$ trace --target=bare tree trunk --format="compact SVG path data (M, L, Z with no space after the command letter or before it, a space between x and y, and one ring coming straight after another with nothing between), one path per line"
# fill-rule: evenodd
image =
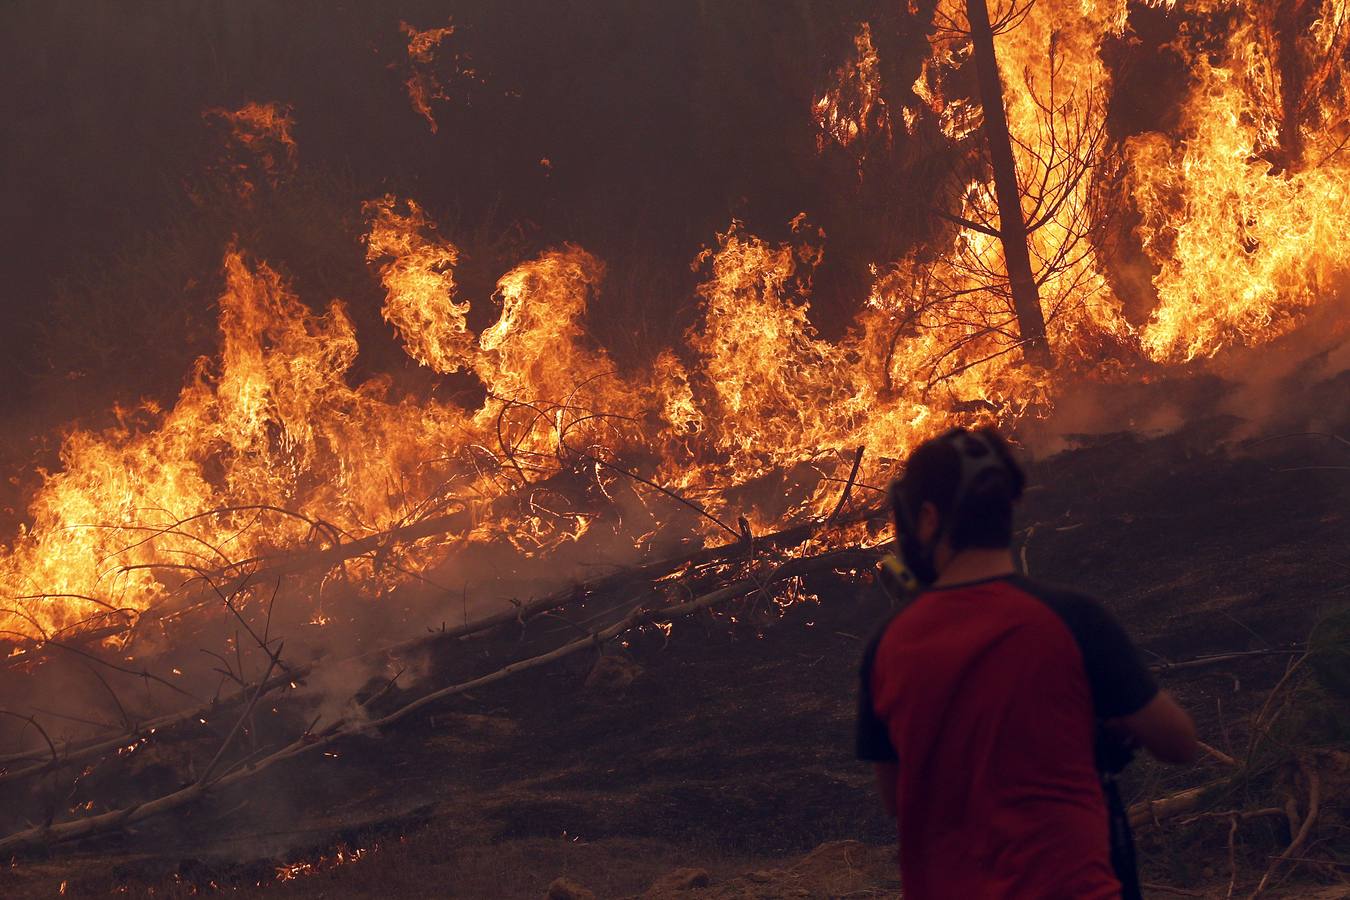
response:
M980 97L984 115L984 128L992 165L999 218L999 230L1020 334L1024 341L1023 354L1026 361L1048 367L1054 362L1046 337L1045 321L1030 261L1025 220L1023 214L993 37L986 0L967 0L967 14L972 33Z
M1303 168L1305 147L1302 130L1302 116L1310 72L1308 63L1300 49L1298 39L1315 10L1307 0L1280 0L1269 13L1268 31L1274 31L1273 36L1268 34L1280 80L1281 114L1274 163L1278 169L1296 172Z

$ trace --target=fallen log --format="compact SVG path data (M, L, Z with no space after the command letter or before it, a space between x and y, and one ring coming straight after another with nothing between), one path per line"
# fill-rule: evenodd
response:
M692 568L727 561L744 554L799 544L831 526L847 526L886 515L885 507L873 507L831 520L811 522L754 539L754 549L742 541L692 551L682 555L627 568L576 584L480 619L338 659L322 657L259 684L245 684L225 698L151 719L130 730L71 742L57 743L55 759L39 749L0 757L0 767L16 763L28 763L19 768L0 772L0 783L38 775L94 759L185 723L217 716L260 688L264 694L306 678L322 667L345 665L383 655L390 656L413 651L438 642L469 637L513 623L522 625L536 617L587 596L661 577L681 568ZM1160 674L1267 655L1291 655L1301 652L1300 648L1215 654L1182 661L1156 664L1150 668ZM727 591L731 597L744 590L749 582L742 581L711 593L715 596Z
M1202 892L1155 883L1143 882L1140 886L1146 890L1179 896L1194 897L1202 898L1207 896Z

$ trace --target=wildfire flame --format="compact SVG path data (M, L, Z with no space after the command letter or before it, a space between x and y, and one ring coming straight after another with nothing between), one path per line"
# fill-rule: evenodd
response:
M382 313L402 339L409 354L420 363L444 374L456 372L468 365L475 344L466 324L470 304L455 299L456 288L453 273L459 254L455 247L428 234L433 227L415 201L407 201L407 214L397 213L395 198L388 197L365 204L370 226L367 259L372 262L386 257L390 261L380 266L380 275L388 294Z
M1341 151L1346 135L1346 98L1339 74L1349 30L1345 2L1318 3L1311 33L1300 36L1300 49L1326 68L1321 90L1304 96L1309 105L1294 123L1281 123L1280 68L1273 56L1279 46L1261 39L1263 3L1233 30L1221 57L1195 52L1189 59L1194 80L1185 106L1180 137L1149 133L1132 139L1125 149L1132 193L1143 215L1138 235L1159 272L1154 281L1159 303L1141 335L1145 351L1160 362L1211 356L1230 344L1251 344L1285 333L1297 323L1300 313L1325 298L1350 263L1350 247L1343 225L1350 213L1350 162ZM1281 124L1298 131L1297 138L1280 138ZM1272 150L1290 144L1277 164L1272 164Z
M833 85L817 98L814 105L814 115L821 131L818 140L821 147L830 139L846 147L870 132L877 132L888 140L890 136L890 117L886 104L880 93L881 85L878 54L872 39L870 23L862 22L854 39L855 56L836 70Z
M204 111L203 118L210 122L221 123L228 131L227 154L217 166L240 198L247 199L256 192L259 178L273 188L284 177L295 172L298 158L298 148L292 133L295 124L292 107L283 104L250 102L234 110L215 108Z
M400 30L407 38L406 53L407 73L405 84L412 107L427 123L432 134L438 133L439 127L431 105L433 101L446 101L451 99L448 89L437 69L437 59L444 42L454 34L457 28L451 23L438 27L419 29L401 21ZM455 81L460 82L483 82L478 73L468 62L465 54L455 53L453 59Z
M605 263L579 246L557 246L502 273L492 297L465 297L455 275L462 253L415 200L384 197L367 202L367 258L386 290L383 315L412 359L438 373L473 376L483 389L476 405L401 395L386 377L350 383L358 348L354 326L341 300L315 312L270 267L234 247L225 252L219 354L199 361L172 407L123 409L116 427L73 431L29 507L29 521L0 557L3 629L24 638L48 639L68 629L123 622L173 600L185 581L295 549L332 547L440 515L463 514L436 534L351 563L349 579L368 593L439 565L451 547L504 542L531 556L606 532L644 551L679 516L686 537L709 538L742 517L755 531L830 512L857 448L866 448L859 484L880 484L915 443L954 423L1013 419L1050 406L1053 380L1019 359L1020 337L1007 290L991 180L977 167L959 177L959 201L939 247L874 265L871 289L839 340L823 339L810 320L811 281L828 239L799 216L786 242L766 241L735 221L697 258L699 318L679 346L662 350L646 365L622 370L585 330L586 312L605 276ZM1213 3L1240 13L1222 51L1186 49L1192 73L1177 134L1139 133L1114 146L1104 127L1111 85L1100 47L1129 22L1125 2L1037 3L996 39L1032 255L1052 346L1065 368L1193 360L1284 333L1350 268L1350 164L1341 150L1349 129L1340 71L1347 17L1344 2L1323 0L1296 41L1271 44L1261 4ZM871 130L891 136L876 47L864 22L849 60L813 108L826 143L849 145ZM1097 233L1099 175L1119 172L1122 193L1140 214L1134 232L1154 269L1152 309L1131 323L1110 284ZM938 13L954 26L936 37L906 118L929 115L954 147L979 140L979 112L951 93L950 76L965 57L964 3L943 2ZM279 107L251 104L223 116L269 174L295 164L291 117ZM445 93L424 69L453 26L419 31L406 25L413 106L436 128L429 102ZM1287 72L1310 71L1294 103ZM485 303L497 312L495 323L474 332Z

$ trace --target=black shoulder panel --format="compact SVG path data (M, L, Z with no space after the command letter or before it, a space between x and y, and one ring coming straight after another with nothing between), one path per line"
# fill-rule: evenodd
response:
M1093 598L1078 592L1046 585L1019 576L1012 581L1017 587L1038 598L1054 611L1070 630L1081 651L1092 693L1096 715L1101 719L1111 719L1132 714L1147 705L1159 691L1156 682L1142 661L1135 646L1121 625L1105 606Z

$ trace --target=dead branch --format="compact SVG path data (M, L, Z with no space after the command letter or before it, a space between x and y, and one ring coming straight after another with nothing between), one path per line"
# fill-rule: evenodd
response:
M266 692L305 678L322 665L338 665L379 655L404 653L438 641L468 637L513 623L522 625L535 616L591 594L638 584L684 568L712 564L746 554L745 543L739 541L710 548L704 548L676 557L627 568L563 589L501 612L451 629L441 630L337 660L323 659L293 667L289 672L264 682ZM215 713L247 698L257 685L243 685L229 697L154 718L114 735L105 735L59 744L60 760L43 762L0 773L0 783L44 772L52 768L90 760L152 734ZM833 523L810 522L755 539L758 549L798 546L824 527L848 525L884 515L884 507L876 506L838 517ZM0 766L33 760L33 752L0 756ZM123 670L138 676L141 672ZM92 658L86 651L75 651Z
M1290 648L1244 651L1203 656L1176 662L1166 661L1150 665L1149 669L1154 673L1165 674L1169 672L1201 668L1237 660L1268 656L1295 656L1304 652L1303 647L1292 647Z
M1202 741L1197 741L1198 746L1204 753L1222 764L1234 767L1239 765L1238 761L1228 754Z
M1301 826L1284 853L1274 859L1254 891L1249 896L1249 900L1255 900L1266 888L1282 862L1286 859L1295 858L1304 845L1318 816L1320 796L1320 782L1316 765L1309 765L1302 757L1298 762L1298 766L1307 784L1308 798L1308 809Z
M119 697L108 682L92 665L82 660L81 661L90 672L106 691L118 710L122 720L123 727L128 729L132 728L131 719L126 710Z
M6 710L0 710L0 715L4 715L19 719L29 724L39 733L46 743L50 751L53 762L57 760L58 756L56 747L47 732L38 722L34 716L30 715L25 715Z
M1278 709L1272 717L1271 709L1274 702L1281 694L1292 678L1309 657L1309 653L1304 652L1302 656L1288 665L1284 674L1271 691L1262 707L1252 722L1251 736L1246 756L1246 766L1249 767L1258 747L1273 725L1274 717L1279 715Z
M447 515L424 520L318 550L298 553L292 552L240 562L224 568L208 572L190 567L198 578L208 575L216 592L233 595L251 582L274 579L317 568L330 568L350 559L387 549L390 545L413 542L420 539L463 529L473 523L470 511L459 511ZM142 618L155 616L171 610L158 608L144 612ZM150 567L177 569L185 568L178 565L161 564ZM238 574L247 565L257 565L252 571ZM227 579L216 584L216 579Z
M326 747L337 740L384 728L438 701L483 687L516 674L605 643L646 620L667 622L761 588L764 584L835 567L876 561L878 550L848 550L789 560L779 566L764 579L747 579L680 604L651 610L649 592L645 592L628 614L615 623L542 654L522 659L483 676L435 690L376 719L356 718L336 721L320 734L311 734L309 729L289 745L243 767L234 768L211 782L203 778L184 788L144 803L66 822L33 827L0 838L0 855L25 847L74 840L109 832L200 800L209 791L243 781L283 761Z
M937 206L928 206L928 211L944 220L960 226L994 238L1000 238L1000 233L997 229L943 209Z
M245 685L233 696L201 706L179 711L148 720L124 732L76 741L67 741L57 745L60 758L0 772L0 784L97 758L162 731L166 731L180 724L213 715L260 688L266 693L289 683L292 678L301 678L315 667L311 664L286 675L278 676L255 685ZM31 751L0 758L0 766L31 760L35 755Z
M611 463L591 454L582 453L579 457L608 469L654 489L664 495L689 508L730 534L739 537L739 533L700 505L681 496L676 492L623 467Z
M115 730L120 726L105 721L89 719L73 715L69 713L34 705L29 708L35 713L39 713L60 719L105 730ZM32 754L28 754L23 758L31 758Z
M1251 819L1266 817L1284 817L1286 814L1285 810L1275 807L1267 807L1249 810L1230 810L1198 813L1181 820L1178 824L1183 826L1193 824L1202 820L1220 819L1227 820L1235 816L1243 821Z
M832 523L839 515L846 505L857 477L865 450L865 446L859 446L856 451L849 475L838 502L830 514L825 520L826 525Z
M237 734L251 714L263 692L264 687L268 678L279 663L281 647L278 647L277 653L271 657L269 664L251 700L245 710L238 718L217 752L201 775L198 781L202 783L210 783L210 778L223 757L228 750Z

